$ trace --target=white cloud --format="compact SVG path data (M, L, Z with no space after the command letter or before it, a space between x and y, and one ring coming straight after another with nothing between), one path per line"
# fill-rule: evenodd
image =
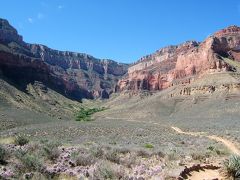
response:
M30 17L26 20L28 20L28 22L32 24L34 22L33 18Z
M38 13L37 18L40 20L44 18L45 17L44 14L40 13Z
M59 9L63 9L65 7L62 5L58 5L57 9L58 8Z

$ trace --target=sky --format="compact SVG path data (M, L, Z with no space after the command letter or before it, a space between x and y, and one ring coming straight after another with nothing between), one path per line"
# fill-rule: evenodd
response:
M240 0L21 0L6 0L1 2L0 11L0 17L8 20L18 31L24 38L25 42L43 44L54 49L86 53L99 58L113 59L119 62L131 63L137 60L141 57L154 52L162 47L182 43L188 40L194 40L201 41L216 31L231 25L240 25Z

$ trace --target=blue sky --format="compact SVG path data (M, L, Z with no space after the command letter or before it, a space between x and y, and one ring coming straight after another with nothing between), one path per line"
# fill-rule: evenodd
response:
M43 44L55 49L82 52L87 53L99 58L108 58L127 63L134 62L143 56L151 53L164 46L177 44L189 40L194 40L201 41L214 32L230 25L240 25L240 1L236 0L136 0L22 0L6 0L1 2L0 11L0 17L8 19L11 24L15 26L26 42Z

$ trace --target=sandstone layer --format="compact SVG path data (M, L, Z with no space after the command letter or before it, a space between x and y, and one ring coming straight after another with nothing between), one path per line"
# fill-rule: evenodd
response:
M201 43L194 41L188 41L182 44L175 46L171 46L163 48L152 54L144 57L129 67L127 76L120 80L115 90L120 92L129 90L135 92L144 90L153 91L157 91L165 89L175 85L182 84L184 85L189 84L197 79L201 78L204 74L209 74L225 72L234 72L238 71L239 61L240 63L240 28L236 26L232 26L219 31L214 34Z
M16 29L9 24L7 20L0 19L0 75L15 84L20 88L24 90L29 83L33 83L36 81L42 82L52 89L68 97L76 100L80 100L83 98L93 99L94 98L108 98L111 93L113 92L117 82L127 71L128 65L120 63L107 59L98 59L92 56L82 53L77 53L65 51L60 51L54 50L42 45L36 44L29 44L24 42L22 37L18 34Z

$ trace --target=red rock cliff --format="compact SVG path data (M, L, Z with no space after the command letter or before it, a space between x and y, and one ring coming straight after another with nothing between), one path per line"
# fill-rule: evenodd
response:
M234 60L240 61L240 28L236 26L231 26L214 34L201 43L198 43L194 41L190 41L176 46L170 46L159 50L155 53L142 58L129 68L127 76L120 80L116 88L116 91L120 91L129 90L133 91L146 90L159 90L167 88L175 84L180 84L189 83L196 78L206 73L211 73L225 71L232 71L235 69L228 64L220 57L229 57Z

